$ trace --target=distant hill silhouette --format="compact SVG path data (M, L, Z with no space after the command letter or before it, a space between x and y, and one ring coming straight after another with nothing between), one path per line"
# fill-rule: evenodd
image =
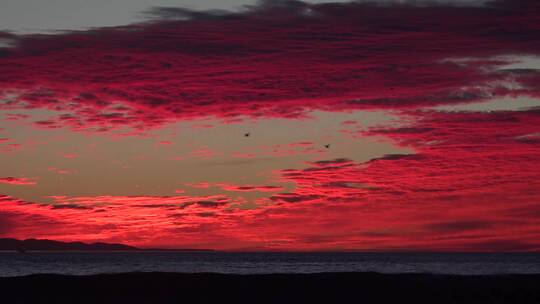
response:
M213 250L199 249L179 249L175 250L163 249L144 249L122 244L106 243L63 242L43 239L33 239L19 240L11 238L0 238L0 251L17 251L21 252L34 251L211 251Z
M44 240L34 239L20 240L9 238L2 238L0 241L0 250L7 251L5 250L14 251L12 250L21 251L94 251L128 251L141 250L138 248L121 244L97 243L91 243L91 244L80 242L64 242L42 239Z

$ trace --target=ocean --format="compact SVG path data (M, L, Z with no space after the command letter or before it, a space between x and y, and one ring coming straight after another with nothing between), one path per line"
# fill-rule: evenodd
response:
M73 275L84 275L108 273L147 272L217 273L232 274L310 273L337 272L419 273L466 275L505 274L540 274L540 254L530 253L365 253L239 253L217 252L66 252L59 253L47 252L33 252L23 254L3 251L0 255L0 276L5 277L21 276L40 273L47 273Z

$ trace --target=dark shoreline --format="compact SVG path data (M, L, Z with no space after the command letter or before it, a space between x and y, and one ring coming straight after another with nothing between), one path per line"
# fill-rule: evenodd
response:
M540 303L540 274L528 275L481 275L471 276L412 274L346 273L240 275L203 273L194 274L178 273L124 273L83 276L71 276L47 274L39 274L21 277L0 278L0 297L4 303L207 303L311 303L319 302L328 303L401 303L405 301L422 303Z

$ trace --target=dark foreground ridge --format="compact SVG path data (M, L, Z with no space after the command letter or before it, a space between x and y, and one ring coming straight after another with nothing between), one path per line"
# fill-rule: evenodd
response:
M160 273L127 273L87 276L37 275L9 278L0 278L0 294L4 303L177 303L319 303L402 303L412 301L411 303L540 303L540 275L463 276L415 274L340 273L249 275Z

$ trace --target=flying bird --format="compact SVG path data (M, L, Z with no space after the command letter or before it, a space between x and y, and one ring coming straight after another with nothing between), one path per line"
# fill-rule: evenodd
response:
M325 148L329 149L330 148L330 144L328 144L324 145Z
M245 133L244 135L245 137L249 137L250 135L250 133Z

